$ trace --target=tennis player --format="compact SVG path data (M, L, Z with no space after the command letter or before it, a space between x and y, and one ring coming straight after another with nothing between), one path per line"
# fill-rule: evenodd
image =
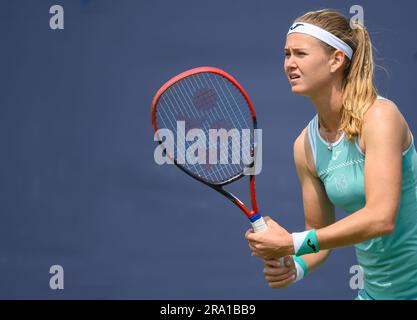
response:
M351 27L348 20L337 11L327 9L307 13L295 20L287 35L284 68L293 93L309 97L318 112L294 142L294 158L302 189L306 231L290 233L273 220L267 219L268 229L260 234L249 230L246 234L252 254L265 260L265 277L271 288L282 288L300 280L324 262L333 248L355 245L358 261L364 272L364 289L359 291L357 299L417 299L417 157L412 135L406 121L393 101L378 96L373 77L374 68L371 42L367 30L357 22ZM347 216L335 223L334 206L345 209ZM280 266L276 260L285 256L286 265Z

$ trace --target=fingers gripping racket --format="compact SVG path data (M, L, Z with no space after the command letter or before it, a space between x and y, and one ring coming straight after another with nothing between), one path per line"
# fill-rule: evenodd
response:
M152 102L152 125L157 137L157 141L175 165L188 175L212 188L222 194L240 208L249 219L255 232L266 230L267 226L258 209L255 191L255 175L247 173L247 169L254 166L256 139L255 131L257 124L254 107L245 91L234 78L222 70L212 67L199 67L182 73L171 79L158 90ZM188 140L174 142L174 147L171 151L157 132L162 128L171 130L175 136L185 136L190 129L199 129L208 137L210 129L236 129L241 132L245 129L250 134L242 138L241 150L250 150L249 155L254 157L249 160L247 154L242 151L242 156L239 162L228 161L226 164L219 162L213 164L187 163L178 148L186 149L192 144ZM250 209L232 193L224 189L224 186L241 178L247 174L249 179L252 210ZM230 154L226 155L222 154L227 160L233 160ZM177 125L182 120L185 124L182 128ZM212 145L204 146L209 152Z

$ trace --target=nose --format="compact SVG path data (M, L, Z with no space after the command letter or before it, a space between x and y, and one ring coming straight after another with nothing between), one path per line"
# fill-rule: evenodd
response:
M287 71L292 70L297 68L297 65L293 55L289 54L290 55L286 56L284 64L284 69Z

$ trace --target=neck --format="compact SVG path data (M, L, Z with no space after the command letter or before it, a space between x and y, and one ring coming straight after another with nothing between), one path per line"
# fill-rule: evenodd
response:
M310 96L311 99L316 108L318 114L320 125L325 131L333 133L338 131L340 126L341 117L342 101L342 91L339 86L333 85L326 87L318 93L313 96Z

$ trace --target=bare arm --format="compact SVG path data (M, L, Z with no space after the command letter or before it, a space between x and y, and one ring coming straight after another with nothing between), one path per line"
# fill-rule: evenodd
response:
M401 190L402 172L402 152L404 141L408 140L408 131L406 123L394 105L388 102L378 101L368 112L363 128L363 137L366 148L365 171L365 186L366 204L364 208L337 222L327 227L317 230L317 238L321 249L340 247L365 241L380 236L390 234L394 229L396 216L399 204Z
M328 198L323 185L319 178L315 174L314 162L310 145L308 140L307 129L305 129L296 140L294 144L294 159L302 190L302 194L305 219L305 226L307 230L312 229L320 229L332 224L335 220L334 207ZM309 272L313 271L326 260L330 253L330 250L323 250L316 254L303 255L303 258L307 265Z
M401 114L393 104L389 102L377 101L370 109L366 115L362 130L362 138L364 142L366 151L365 168L365 188L366 204L364 208L335 223L330 202L327 198L322 185L309 168L307 141L304 132L304 139L300 138L304 143L297 141L295 154L297 170L299 174L303 192L307 228L315 228L320 249L323 250L355 244L381 236L389 234L394 230L396 217L400 199L402 176L402 152L407 141L409 141L407 125ZM294 253L294 248L292 236L274 221L269 221L267 231L258 234L252 233L246 235L255 255L267 259L283 257ZM322 258L316 261L306 256L307 261L312 269L322 262Z
M308 138L307 129L304 129L294 144L294 159L298 175L301 183L306 229L310 229L314 228L318 229L334 223L334 207L328 198L321 182L315 175L314 163ZM265 267L264 272L266 280L271 288L284 288L290 285L294 280L297 274L295 270L295 264L291 256L285 257L285 266L279 264L277 259L265 259L264 262ZM302 259L306 262L308 272L312 272L324 262L330 254L330 250L323 250L315 254L304 255ZM278 227L270 219L266 218L267 222L271 228ZM255 248L250 249L256 252Z

